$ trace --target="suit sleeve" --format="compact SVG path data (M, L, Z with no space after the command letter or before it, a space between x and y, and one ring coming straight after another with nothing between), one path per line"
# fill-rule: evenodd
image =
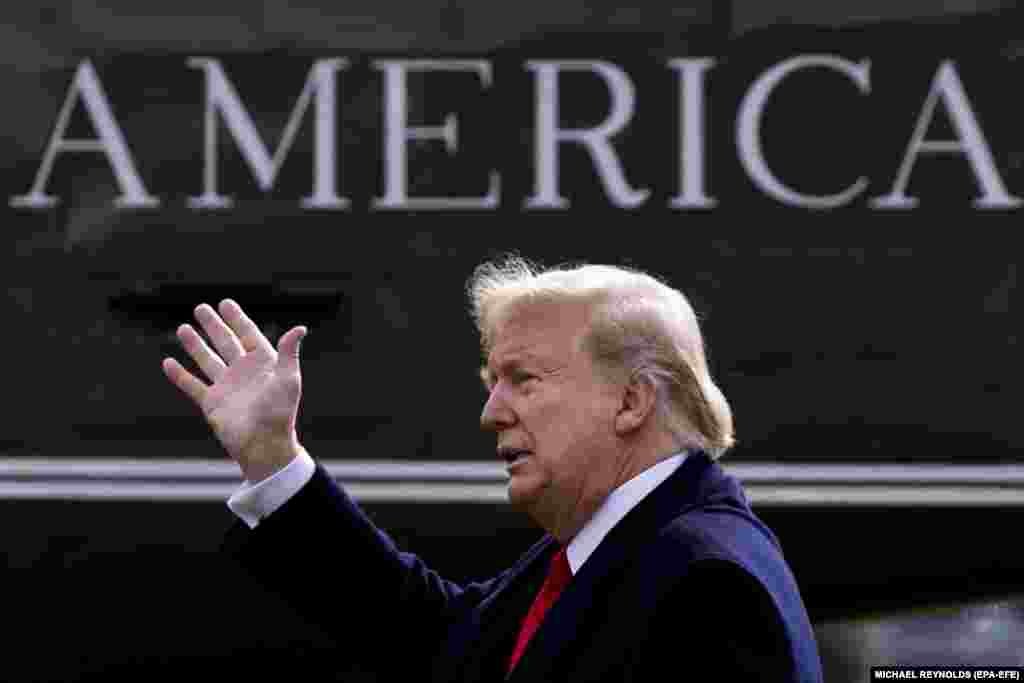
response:
M637 654L636 661L643 674L637 680L666 680L665 672L677 672L681 680L788 682L795 680L795 666L780 615L768 593L756 579L734 563L722 560L702 560L694 564L685 578L660 603L650 631L651 636Z
M229 530L220 550L267 589L279 595L299 613L331 635L347 651L340 654L357 659L378 670L393 670L398 663L421 672L437 649L449 623L481 600L493 582L461 586L437 576L416 555L400 552L392 540L372 522L340 486L318 465L311 480L294 496L252 530L239 521Z

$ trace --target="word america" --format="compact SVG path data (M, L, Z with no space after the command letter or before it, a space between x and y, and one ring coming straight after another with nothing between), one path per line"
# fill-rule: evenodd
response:
M787 206L811 209L834 209L862 198L871 209L914 209L920 200L906 193L914 163L924 155L958 153L970 167L980 192L971 205L978 209L1008 209L1020 206L1023 200L1008 193L953 61L940 62L918 116L893 185L887 195L863 197L870 182L866 176L831 194L804 194L773 173L762 149L762 116L772 92L790 76L805 69L825 69L854 83L862 96L871 94L870 61L853 62L833 55L798 55L768 68L750 85L738 108L735 131L738 160L758 190ZM647 203L652 190L630 185L611 139L629 125L635 111L635 85L620 67L605 61L526 61L523 66L532 73L535 86L534 174L532 194L524 200L525 209L565 210L571 203L560 191L560 150L563 145L578 145L587 151L611 206L630 209ZM202 72L205 82L203 193L186 198L188 208L199 210L231 209L235 201L218 188L218 120L223 122L262 191L271 192L305 115L315 101L312 191L298 201L303 210L346 210L352 201L340 193L337 151L337 77L350 63L342 57L314 61L275 150L271 153L218 59L187 58L187 67ZM382 210L494 210L501 201L501 174L491 169L487 192L482 196L409 196L407 147L410 141L443 143L450 154L458 149L458 119L450 113L440 125L412 125L408 119L408 73L470 72L485 91L493 85L492 66L488 60L375 60L372 67L383 75L383 114L384 180L382 196L371 199L371 208ZM162 203L145 185L92 62L85 60L78 65L29 192L9 198L11 207L44 210L56 206L61 198L46 191L57 157L68 154L101 152L109 162L120 192L111 203L121 209L154 208ZM669 59L666 66L677 74L679 105L678 185L667 206L679 210L715 208L719 201L708 193L705 181L705 75L715 66L712 58ZM559 127L559 76L569 72L583 72L601 80L610 93L610 108L602 123L585 129ZM73 140L66 137L72 111L81 102L97 137ZM925 139L940 102L953 126L955 140Z

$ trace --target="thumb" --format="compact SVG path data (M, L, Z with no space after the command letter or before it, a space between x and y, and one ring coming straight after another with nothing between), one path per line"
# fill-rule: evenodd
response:
M299 362L300 346L302 341L308 332L306 326L297 326L290 330L281 337L278 343L278 367L288 372L299 373Z

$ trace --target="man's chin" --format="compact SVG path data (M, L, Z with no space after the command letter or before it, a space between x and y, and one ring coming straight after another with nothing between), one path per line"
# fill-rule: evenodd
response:
M557 518L557 511L558 507L551 495L552 491L540 481L526 477L518 478L514 477L510 482L508 490L508 496L511 506L518 511L526 514L538 525L551 533L553 523Z
M522 491L517 489L515 485L510 483L507 490L508 501L514 508L526 510L529 506L533 498Z
M522 475L518 476L514 476L510 479L507 491L508 499L512 506L523 511L528 512L537 505L539 496L539 488L534 482L530 482L527 477Z

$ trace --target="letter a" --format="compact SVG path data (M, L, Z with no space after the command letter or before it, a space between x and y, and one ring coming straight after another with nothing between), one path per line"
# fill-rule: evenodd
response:
M932 83L931 89L923 107L893 188L889 195L872 199L868 204L874 208L911 209L917 205L918 199L905 195L910 173L914 163L921 152L939 152L964 153L983 192L982 196L973 202L974 207L988 209L1011 208L1021 205L1022 200L1009 195L997 170L988 145L974 115L962 84L952 63L945 60L940 66ZM923 139L932 120L936 103L940 95L950 115L958 140L927 141Z
M114 117L95 70L90 61L86 60L79 65L60 113L33 185L29 194L11 197L10 206L18 208L47 209L56 206L60 201L59 197L45 194L45 187L48 181L57 155L63 152L101 152L105 154L113 170L122 194L114 203L119 208L149 208L159 206L159 200L148 193L138 173L127 145ZM64 139L75 102L80 94L98 139Z

